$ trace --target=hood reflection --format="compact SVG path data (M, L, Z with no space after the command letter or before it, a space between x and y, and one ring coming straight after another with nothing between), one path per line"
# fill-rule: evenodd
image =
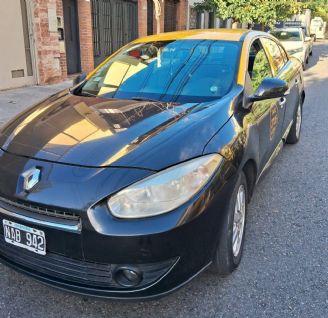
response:
M186 110L192 109L195 104L182 105L158 102L122 100L83 97L67 94L49 103L43 102L8 124L2 129L0 139L1 148L12 153L42 159L68 161L64 157L68 156L74 150L83 148L83 144L88 144L88 152L94 152L96 146L104 141L111 139L113 143L107 143L108 148L112 148L111 156L106 158L100 165L109 165L133 149L147 139L163 130L184 115ZM79 155L86 155L86 151L77 151ZM75 160L71 158L69 162L74 164ZM119 139L116 134L124 134Z

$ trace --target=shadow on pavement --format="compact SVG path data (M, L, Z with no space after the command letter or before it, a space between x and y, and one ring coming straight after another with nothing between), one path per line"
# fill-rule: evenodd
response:
M310 69L317 64L319 60L324 59L328 57L328 51L327 40L318 40L314 43L313 50L313 55L309 57L309 62L306 66L306 70L308 70Z

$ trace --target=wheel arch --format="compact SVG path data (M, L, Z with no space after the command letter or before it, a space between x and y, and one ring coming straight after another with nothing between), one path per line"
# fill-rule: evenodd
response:
M253 159L248 159L243 166L241 170L243 171L246 177L248 192L248 200L249 202L251 198L256 184L257 174L258 170L257 168L256 161Z
M306 94L305 96L305 91L303 90L301 94L301 98L302 106L304 104L305 98Z

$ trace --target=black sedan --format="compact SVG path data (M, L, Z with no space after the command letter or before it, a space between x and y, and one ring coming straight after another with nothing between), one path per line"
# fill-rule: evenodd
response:
M295 144L300 138L303 102L305 97L301 62L288 55L278 41L269 34L246 30L228 30L223 29L176 32L142 38L129 44L110 57L85 79L74 87L54 95L23 112L0 129L0 258L3 263L49 285L79 293L115 299L142 299L165 295L188 282L207 267L224 276L236 269L240 262L244 243L247 205L257 182L278 154L285 142Z

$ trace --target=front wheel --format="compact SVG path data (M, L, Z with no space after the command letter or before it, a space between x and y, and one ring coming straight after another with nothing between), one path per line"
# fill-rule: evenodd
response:
M248 194L247 185L245 174L241 172L236 183L232 196L230 199L228 210L225 217L223 226L222 226L218 244L212 264L212 271L219 274L224 275L230 274L233 270L237 268L241 260L242 252L244 243L246 219L247 203Z
M291 128L286 141L289 144L295 144L299 141L301 132L302 118L302 102L300 101L295 114L294 117L294 121Z

